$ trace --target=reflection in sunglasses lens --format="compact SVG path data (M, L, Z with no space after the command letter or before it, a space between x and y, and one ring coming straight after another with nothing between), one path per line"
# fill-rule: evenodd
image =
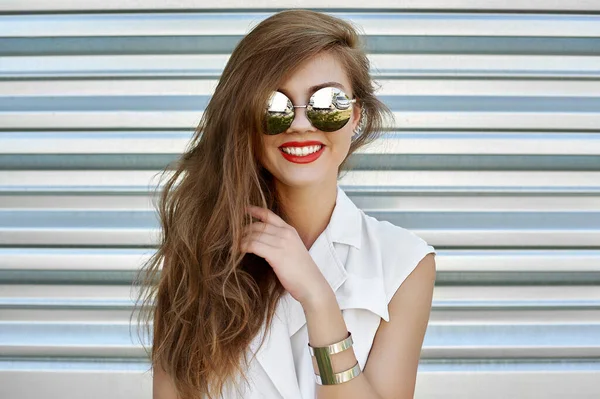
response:
M266 133L272 135L282 133L290 127L293 121L294 115L294 110L293 105L290 99L282 93L276 91L272 93L269 99L267 110L266 127Z
M316 101L307 108L307 116L311 121L315 127L322 131L329 132L337 131L347 124L351 116L350 100L344 92L338 88L332 87L328 87L318 90L313 96Z
M341 89L334 87L326 87L317 91L310 97L309 102L306 108L306 114L313 126L322 131L329 132L337 131L347 124L351 116L352 110L350 106L352 101ZM266 133L271 135L282 133L290 127L293 121L295 114L294 108L292 102L287 96L280 92L274 91L269 99L266 114Z

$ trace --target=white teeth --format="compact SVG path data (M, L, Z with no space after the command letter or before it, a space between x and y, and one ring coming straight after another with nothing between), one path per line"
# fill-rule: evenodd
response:
M315 146L293 147L282 147L282 151L283 151L289 154L299 156L305 156L311 154L320 150L322 146L320 145L315 145Z

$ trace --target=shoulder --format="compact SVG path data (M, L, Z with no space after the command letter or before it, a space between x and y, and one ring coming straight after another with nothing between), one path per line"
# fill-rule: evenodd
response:
M366 214L361 210L363 217L363 222L366 229L366 235L362 238L368 240L371 248L376 249L381 259L382 271L387 300L389 302L399 287L416 268L428 253L437 254L436 249L420 236L408 229L394 224L388 221L376 219L376 218Z

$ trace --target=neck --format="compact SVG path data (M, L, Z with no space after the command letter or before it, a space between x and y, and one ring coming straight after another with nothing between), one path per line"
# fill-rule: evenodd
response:
M281 207L289 219L285 221L295 228L307 249L310 249L320 234L324 231L328 224L335 206L337 194L337 180L332 183L327 182L317 185L302 187L295 187L278 184L276 188L281 201Z

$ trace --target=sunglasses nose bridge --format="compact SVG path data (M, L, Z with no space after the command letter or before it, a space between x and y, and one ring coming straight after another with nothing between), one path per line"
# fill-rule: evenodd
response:
M304 122L306 126L311 128L313 127L312 123L308 117L306 111L307 105L293 105L294 111L294 118L290 127L290 128L297 124L300 114L303 119L304 117ZM302 111L296 111L296 108L303 108L306 110Z

